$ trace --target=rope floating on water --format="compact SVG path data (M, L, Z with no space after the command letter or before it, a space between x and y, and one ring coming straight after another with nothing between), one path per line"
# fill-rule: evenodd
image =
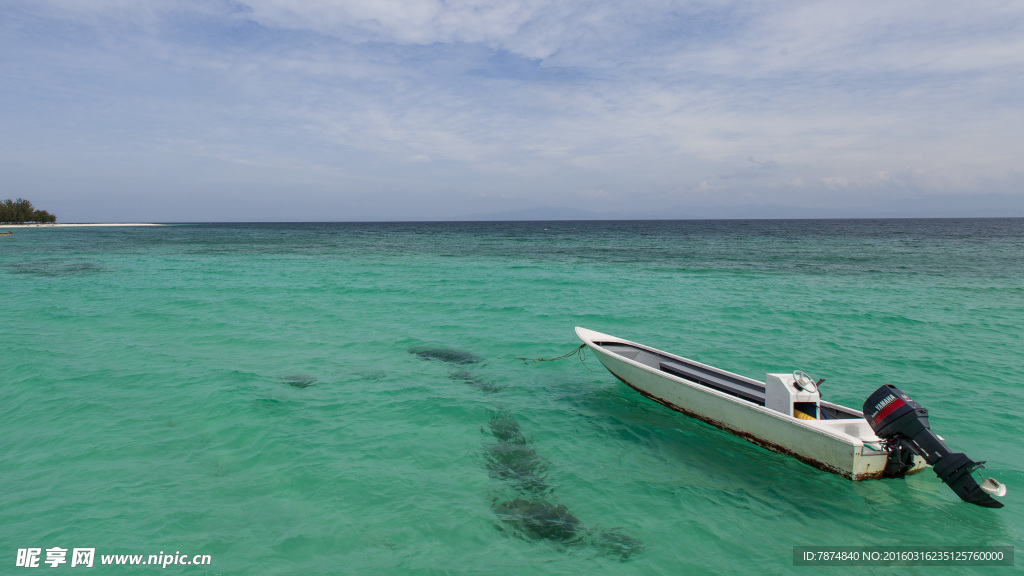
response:
M590 370L588 366L585 364L586 348L586 344L582 344L573 350L560 356L548 359L549 358L534 358L516 357L517 360L522 360L525 364L543 362L551 362L566 359L576 355L586 368Z

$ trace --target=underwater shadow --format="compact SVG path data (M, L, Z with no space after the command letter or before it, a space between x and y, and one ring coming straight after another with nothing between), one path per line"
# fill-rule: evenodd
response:
M549 542L562 548L591 546L600 556L612 557L624 562L645 551L643 543L615 529L605 530L588 529L580 519L570 511L568 507L555 501L554 490L547 481L547 473L552 464L535 451L514 415L499 408L488 421L488 431L495 441L485 447L484 458L490 478L504 482L510 494L492 499L492 511L500 522L494 526L500 531L530 542ZM469 352L450 348L428 347L413 347L408 352L427 361L439 361L460 366L484 363L484 359ZM484 393L494 394L504 387L463 369L450 372L449 379L466 384Z

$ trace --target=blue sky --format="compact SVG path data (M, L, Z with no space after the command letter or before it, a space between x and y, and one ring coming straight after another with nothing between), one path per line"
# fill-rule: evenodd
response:
M0 197L25 196L65 221L416 220L511 214L565 214L561 207L609 217L1024 215L1024 4L1017 2L729 2L485 0L328 1L0 0Z

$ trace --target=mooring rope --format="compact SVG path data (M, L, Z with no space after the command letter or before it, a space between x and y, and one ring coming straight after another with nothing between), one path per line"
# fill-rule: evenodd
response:
M569 352L560 356L548 359L549 358L537 358L515 357L518 360L522 360L525 364L543 362L551 362L566 359L575 355L577 356L586 369L593 371L585 364L586 350L586 344L582 344L570 352Z

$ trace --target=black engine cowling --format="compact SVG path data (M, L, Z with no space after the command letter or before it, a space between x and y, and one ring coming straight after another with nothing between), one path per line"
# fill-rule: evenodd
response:
M985 492L971 474L984 462L975 462L962 453L952 453L940 438L930 430L927 411L894 386L884 385L871 394L864 404L863 411L866 419L876 434L888 446L889 454L884 476L902 478L913 465L913 455L920 455L932 466L935 473L945 483L964 501L985 507L998 508L1004 506Z

